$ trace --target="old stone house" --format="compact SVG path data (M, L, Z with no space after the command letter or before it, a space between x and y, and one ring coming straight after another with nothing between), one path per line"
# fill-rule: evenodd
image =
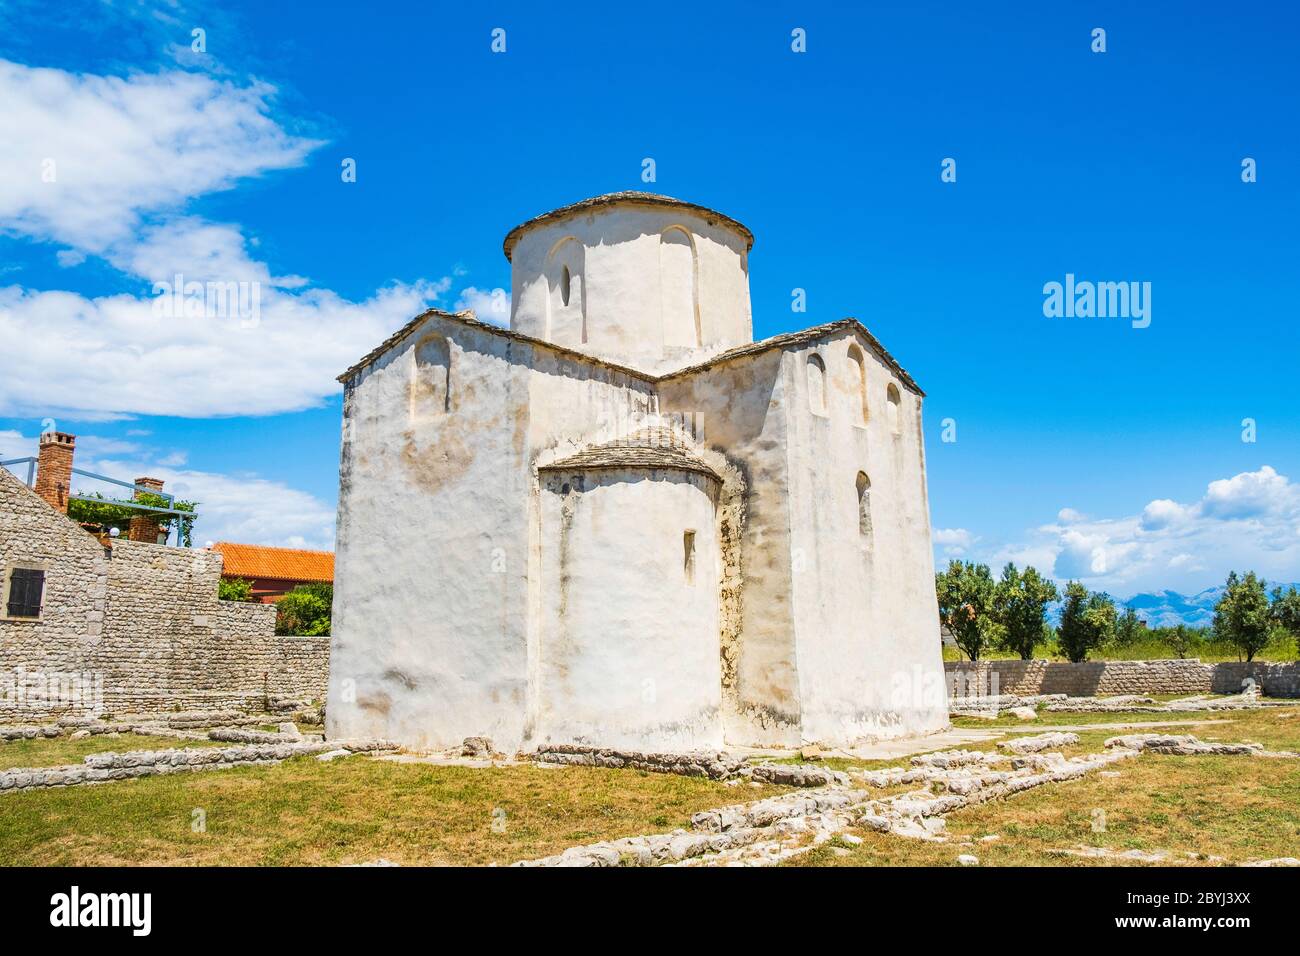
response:
M222 578L229 580L241 579L250 582L252 597L263 603L273 603L293 589L303 584L332 584L334 575L334 553L326 551L276 547L228 542L216 542L211 548L223 557Z
M859 321L846 319L753 342L748 280L751 231L728 216L691 203L644 193L618 193L560 208L514 228L504 241L513 276L509 328L436 310L419 315L341 376L345 393L328 727L335 735L384 737L417 747L449 747L469 735L489 735L502 750L565 742L671 750L728 745L840 744L934 731L947 723L932 564L919 387Z
M146 512L127 538L97 537L66 516L76 439L69 434L42 434L34 489L3 467L0 473L0 722L27 722L59 715L146 713L198 708L260 707L267 698L323 699L328 663L328 643L326 639L275 637L275 607L218 600L217 590L223 560L218 552L160 545L156 519Z

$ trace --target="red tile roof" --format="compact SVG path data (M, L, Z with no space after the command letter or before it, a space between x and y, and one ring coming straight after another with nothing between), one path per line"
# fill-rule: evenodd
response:
M222 554L224 559L223 576L250 579L266 578L310 582L332 582L334 575L334 552L282 548L225 542L217 542L212 549Z

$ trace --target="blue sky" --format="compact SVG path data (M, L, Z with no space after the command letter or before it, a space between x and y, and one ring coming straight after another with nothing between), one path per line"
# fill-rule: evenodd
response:
M509 227L544 210L600 192L641 187L714 206L747 224L757 237L750 263L755 334L761 337L850 315L859 316L926 389L926 437L936 558L1017 559L1122 595L1165 587L1191 592L1220 582L1229 567L1253 567L1272 578L1300 578L1300 410L1296 291L1300 286L1300 86L1295 11L1204 3L811 4L534 5L72 3L56 18L39 4L0 2L0 458L31 454L44 418L79 436L78 463L128 477L155 473L203 504L198 537L331 547L341 398L332 377L425 305L473 306L510 281L500 242ZM181 270L188 278L262 281L261 322L160 320L150 312L152 282ZM1150 282L1152 322L1043 316L1043 286L1070 273L1082 280ZM790 311L793 288L807 289L808 313ZM957 182L941 182L941 160L956 159ZM807 53L791 51L793 28L807 30ZM491 30L506 29L506 53L491 52ZM1243 158L1257 161L1257 182L1242 183ZM641 182L643 158L655 159L657 182ZM356 159L357 182L341 181L343 159ZM1106 52L1091 52L1096 27L1106 29ZM191 50L193 28L204 29L205 52ZM944 419L956 422L956 442L942 442ZM1241 440L1245 418L1256 421L1256 441Z

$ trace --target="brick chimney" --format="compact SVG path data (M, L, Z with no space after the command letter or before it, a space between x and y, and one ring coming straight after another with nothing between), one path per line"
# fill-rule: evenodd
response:
M38 467L35 490L51 506L66 514L70 491L75 445L75 435L59 432L44 432L39 438Z
M160 535L160 516L149 512L141 512L131 518L128 535L129 540L154 544L158 543ZM143 492L161 492L165 481L149 477L140 477L135 479L136 490L133 499L139 501Z

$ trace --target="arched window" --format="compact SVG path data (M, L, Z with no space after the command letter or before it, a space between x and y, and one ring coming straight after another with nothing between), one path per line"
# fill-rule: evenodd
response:
M858 393L854 415L861 417L857 420L859 424L865 424L869 417L867 391L867 374L865 358L860 348L855 344L851 344L848 349L849 369L852 382Z
M827 415L827 393L825 364L818 354L809 355L807 362L807 371L810 408L815 415L823 416Z
M660 239L660 271L661 301L664 343L670 346L698 347L701 342L698 305L698 268L694 242L689 232L682 227L674 226L662 231Z
M562 239L553 246L549 254L546 272L548 287L546 336L549 340L568 345L588 342L588 332L586 322L583 279L585 248L575 237L570 236Z
M867 544L871 543L873 529L870 502L870 480L865 473L859 471L856 481L856 485L858 508L858 521L860 534Z
M887 410L888 422L891 432L896 435L900 433L901 424L900 415L901 396L899 390L895 384L891 382L887 388Z
M448 340L439 334L431 334L420 340L414 350L414 358L408 392L410 419L414 421L449 412L451 403L450 386L450 352Z

